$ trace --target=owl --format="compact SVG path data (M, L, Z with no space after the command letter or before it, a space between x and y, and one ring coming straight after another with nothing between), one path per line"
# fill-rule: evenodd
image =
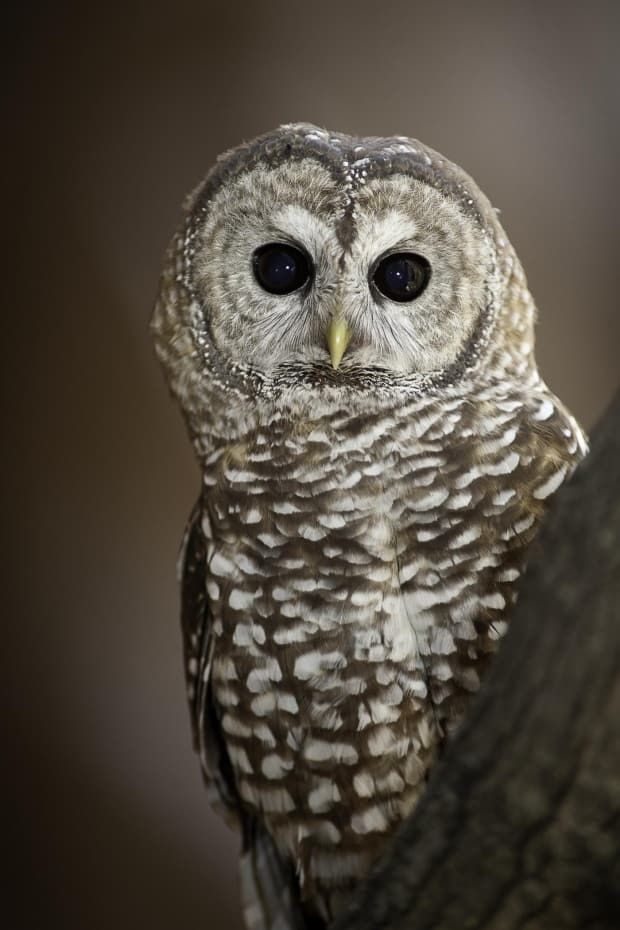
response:
M223 155L191 197L168 254L152 322L155 345L173 394L182 408L203 476L200 494L188 526L181 555L182 617L187 683L195 743L211 795L243 836L241 881L246 923L250 930L326 925L346 907L352 891L423 793L430 770L465 713L506 630L527 551L551 498L586 451L585 439L577 423L540 378L533 355L535 310L521 266L489 202L468 175L430 148L410 138L358 138L292 123Z

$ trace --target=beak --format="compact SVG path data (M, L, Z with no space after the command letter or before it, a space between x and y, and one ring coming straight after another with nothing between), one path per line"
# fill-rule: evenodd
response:
M351 336L351 332L343 319L339 319L333 318L327 329L326 336L327 345L330 355L333 368L337 369L349 343Z

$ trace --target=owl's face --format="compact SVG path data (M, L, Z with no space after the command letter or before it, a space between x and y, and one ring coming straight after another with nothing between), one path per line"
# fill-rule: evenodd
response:
M465 348L488 301L497 258L485 228L453 198L403 170L375 177L363 166L355 173L355 187L312 153L273 164L262 162L224 181L211 197L196 230L193 276L195 290L208 315L209 331L219 354L233 364L243 363L267 375L290 362L339 367L344 379L348 369L370 368L406 374L442 371L454 363Z
M283 127L223 156L192 197L183 226L173 244L153 322L157 347L173 388L186 410L195 412L200 425L227 396L252 404L258 393L265 399L291 397L291 390L305 399L315 389L327 394L350 389L372 397L426 393L457 383L467 374L519 377L532 363L532 306L518 262L487 199L463 171L414 139L357 139L300 124ZM507 289L510 281L511 294L519 293L518 313Z

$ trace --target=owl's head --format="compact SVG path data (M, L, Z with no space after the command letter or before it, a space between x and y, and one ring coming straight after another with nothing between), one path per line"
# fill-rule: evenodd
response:
M184 403L205 379L219 391L275 396L282 390L340 389L421 392L439 389L488 366L494 349L496 367L518 342L521 357L531 356L532 307L518 263L486 198L463 171L420 143L403 137L359 139L298 124L288 125L224 155L190 199L184 223L173 245L154 317L155 340L174 389ZM506 297L507 285L515 280L525 296L518 320Z

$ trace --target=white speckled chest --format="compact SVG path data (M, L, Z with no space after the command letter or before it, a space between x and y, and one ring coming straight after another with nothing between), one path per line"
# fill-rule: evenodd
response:
M440 402L430 397L361 416L337 410L293 426L282 416L215 452L207 459L204 531L209 541L207 587L213 619L212 684L223 733L241 802L262 816L280 849L295 860L303 884L326 891L362 875L386 836L415 805L441 739L460 721L468 694L478 689L480 672L506 626L506 608L512 604L524 548L531 539L546 496L565 478L578 436L542 390L526 403L498 388L478 397L474 409L469 387ZM549 430L563 439L563 449L547 443Z

